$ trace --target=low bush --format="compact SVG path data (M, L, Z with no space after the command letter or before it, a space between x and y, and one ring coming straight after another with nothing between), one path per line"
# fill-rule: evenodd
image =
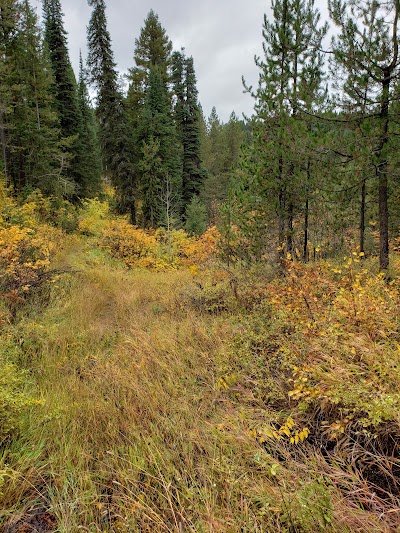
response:
M183 230L176 230L168 231L162 228L152 231L147 231L133 226L126 220L121 218L109 221L105 226L101 234L100 246L108 251L112 257L122 260L128 267L141 267L159 271L182 268L187 268L203 265L213 257L217 256L218 248L219 234L216 228L209 228L201 237L191 237Z

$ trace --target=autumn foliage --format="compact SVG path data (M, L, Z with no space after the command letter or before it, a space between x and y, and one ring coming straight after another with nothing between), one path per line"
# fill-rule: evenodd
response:
M287 261L287 275L284 283L274 283L271 288L270 303L275 313L283 320L289 320L293 331L284 341L279 349L286 354L292 366L288 393L291 403L298 406L303 413L311 412L318 413L319 423L314 422L313 433L322 433L329 439L336 440L343 434L365 436L376 435L390 423L398 423L398 413L400 409L400 396L398 389L400 374L398 367L400 360L400 337L398 333L398 317L400 305L399 282L387 284L381 274L374 275L366 268L362 254L355 252L350 257L346 257L339 267L323 261L311 266Z
M100 245L114 257L123 261L130 267L140 267L160 271L198 266L204 264L217 254L219 238L219 234L216 228L209 228L201 237L191 237L183 230L173 230L169 232L162 228L150 232L133 226L123 219L117 219L109 222L101 233Z
M2 190L0 196L0 298L14 314L19 304L25 301L27 297L45 281L50 279L50 263L57 250L61 248L63 240L63 231L43 221L50 208L45 199L40 194L35 198L28 199L26 203L20 205Z

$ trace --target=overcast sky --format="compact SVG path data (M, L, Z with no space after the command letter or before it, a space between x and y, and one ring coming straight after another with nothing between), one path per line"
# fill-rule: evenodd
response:
M193 55L198 84L199 98L207 117L215 104L220 118L226 121L233 110L240 116L244 113L251 116L254 103L248 94L244 94L241 79L243 75L248 83L255 84L258 78L258 70L254 63L254 54L260 55L262 48L262 26L264 13L269 12L270 0L106 0L108 25L112 40L115 59L122 74L134 65L133 56L135 43L149 11L153 9L159 16L160 21L172 41L175 50L185 47L187 55ZM65 17L65 25L68 35L71 60L76 70L80 49L86 54L86 29L91 12L86 0L61 0ZM41 13L41 0L33 0L33 3Z

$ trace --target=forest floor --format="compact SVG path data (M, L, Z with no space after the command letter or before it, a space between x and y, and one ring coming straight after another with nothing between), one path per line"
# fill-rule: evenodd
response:
M32 302L7 329L6 341L2 344L30 375L29 393L36 399L25 414L18 435L3 443L0 459L0 531L10 532L210 532L395 531L400 521L397 487L371 481L354 458L348 461L343 455L346 444L340 448L325 438L326 448L296 416L297 402L287 398L302 394L286 364L278 363L289 349L281 340L297 337L288 320L278 319L265 302L265 294L253 289L252 298L243 290L239 296L225 293L226 305L218 305L215 282L206 287L187 270L156 272L129 268L96 247L95 240L72 235L53 263L54 268L65 270L39 302ZM314 301L303 306L312 315ZM326 416L320 411L311 415L316 418ZM349 379L343 370L340 381Z

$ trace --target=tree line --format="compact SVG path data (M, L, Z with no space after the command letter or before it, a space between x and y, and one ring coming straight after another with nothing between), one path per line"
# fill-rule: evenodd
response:
M260 74L257 88L245 86L255 99L255 112L252 118L252 143L243 152L231 196L230 215L238 222L241 246L231 253L259 258L270 248L271 236L275 239L281 259L297 255L306 261L323 247L326 253L336 253L348 242L358 241L358 253L362 256L379 248L380 270L387 272L389 264L389 233L398 234L399 216L399 73L398 28L400 5L398 0L383 2L376 0L329 0L328 5L333 37L328 39L328 22L321 23L321 14L312 0L275 0L272 4L272 17L264 16L263 33L263 56L255 58Z
M193 58L186 55L184 50L174 51L172 43L154 11L150 11L135 42L134 63L127 76L129 87L126 95L123 91L113 54L111 37L107 27L106 6L104 0L88 0L92 13L87 29L88 55L85 65L81 56L78 81L72 68L60 0L43 0L43 23L39 24L37 15L28 0L4 0L0 8L0 169L15 194L25 196L38 187L46 195L62 196L74 202L100 193L102 178L111 182L116 191L115 208L121 214L128 213L132 223L148 228L161 226L177 227L187 224L191 231L201 232L208 223L212 209L208 184L216 172L206 169L206 160L219 160L225 157L214 139L224 131L232 131L236 148L231 164L237 159L244 129L243 123L234 114L227 125L221 124L214 110L208 127L200 107ZM95 93L94 106L89 96L90 90ZM217 170L227 172L229 164L224 167Z
M287 254L307 260L322 248L326 254L333 253L356 239L361 256L379 249L381 271L389 267L389 238L400 222L398 206L399 69L398 28L399 1L329 0L328 6L333 38L328 37L329 29L312 0L273 0L271 13L263 18L263 54L255 59L260 74L257 87L243 86L254 97L254 115L242 121L233 112L227 124L219 120L215 107L206 121L200 107L193 59L182 50L176 51L157 15L151 10L135 42L133 64L127 75L128 91L124 94L115 62L104 0L87 0L93 11L88 26L88 56L85 64L81 57L78 81L71 66L60 0L43 0L43 23L41 27L28 0L3 0L0 10L0 168L16 195L25 195L37 187L45 194L62 196L74 202L99 193L102 178L111 181L116 191L115 210L129 215L131 222L146 228L186 226L191 232L200 233L210 224L219 223L225 234L227 255L238 260L258 260L277 248L280 262ZM90 89L96 94L93 106L89 95Z

